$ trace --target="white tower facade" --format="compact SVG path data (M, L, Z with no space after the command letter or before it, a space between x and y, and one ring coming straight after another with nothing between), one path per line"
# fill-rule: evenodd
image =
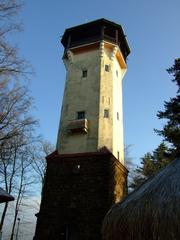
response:
M57 145L57 151L61 154L96 152L105 147L123 164L124 162L123 125L122 94L122 80L127 69L126 58L130 51L121 26L112 22L102 19L99 20L71 28L66 30L62 40L65 50L63 58L67 72L61 115L60 125L58 134Z

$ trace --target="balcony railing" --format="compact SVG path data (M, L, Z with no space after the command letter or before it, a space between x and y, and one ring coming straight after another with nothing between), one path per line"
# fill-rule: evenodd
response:
M76 120L70 121L68 125L68 129L69 133L87 133L88 131L88 123L87 119L78 119Z

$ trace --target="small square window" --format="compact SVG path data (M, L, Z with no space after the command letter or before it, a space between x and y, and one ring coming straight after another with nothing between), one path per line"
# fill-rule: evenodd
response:
M81 112L77 112L77 119L85 119L85 111L79 111Z
M110 110L106 109L104 111L104 118L109 118L109 111Z
M105 71L109 72L110 70L110 66L109 65L105 65Z
M85 78L87 77L87 70L82 70L82 77Z

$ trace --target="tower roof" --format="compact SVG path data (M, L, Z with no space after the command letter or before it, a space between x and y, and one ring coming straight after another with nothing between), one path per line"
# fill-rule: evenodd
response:
M130 53L130 49L125 35L122 26L118 24L102 18L97 20L80 25L70 28L66 29L63 35L61 42L65 48L66 49L79 46L85 44L86 44L103 40L113 43L117 44L120 48L125 60L129 54Z

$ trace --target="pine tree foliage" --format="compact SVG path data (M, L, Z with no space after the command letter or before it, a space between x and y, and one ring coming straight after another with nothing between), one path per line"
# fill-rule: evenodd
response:
M166 71L173 76L172 81L176 83L177 87L178 87L176 96L170 99L170 101L164 103L164 111L159 111L157 115L159 119L165 119L166 122L162 130L155 130L158 134L163 137L163 141L152 153L148 153L144 155L141 159L141 167L137 167L134 171L134 175L133 180L130 187L134 189L140 185L144 181L155 174L160 169L165 166L173 160L180 157L180 58L174 60L174 65L170 68Z
M159 170L173 160L171 156L170 155L168 147L164 144L166 143L162 143L151 153L146 153L141 159L141 166L136 168L134 171L134 177L132 182L130 186L133 190L147 179L152 176L156 174Z
M176 157L180 157L180 58L176 59L173 66L167 70L169 72L168 73L172 74L174 78L173 77L172 81L175 82L178 88L177 91L177 95L173 98L171 98L169 102L165 102L164 107L164 111L159 111L157 115L159 119L166 119L167 121L162 130L156 130L159 135L163 136L163 137L165 141L170 143L171 145L171 155L173 155L176 159Z

